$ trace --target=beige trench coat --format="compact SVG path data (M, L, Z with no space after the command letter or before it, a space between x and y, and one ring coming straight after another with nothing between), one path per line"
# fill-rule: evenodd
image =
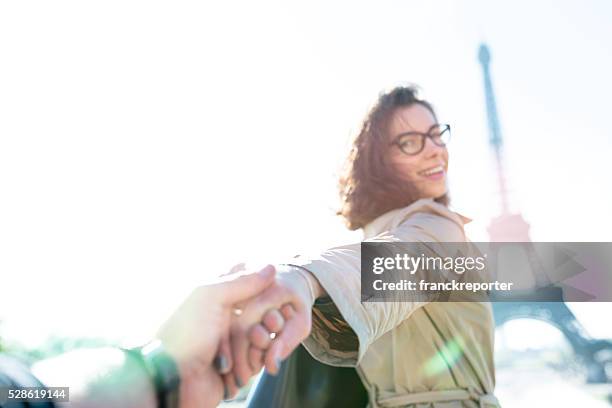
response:
M323 363L336 366L355 366L369 394L369 407L451 408L458 407L498 407L499 403L492 394L495 385L493 356L494 336L494 324L490 303L460 302L396 302L380 303L360 301L360 243L334 248L312 257L301 256L288 263L306 269L315 275L333 302L318 301L313 309L313 328L311 334L303 343L312 356ZM448 242L467 242L463 226L470 220L429 199L422 199L404 208L391 211L378 218L364 228L365 241Z

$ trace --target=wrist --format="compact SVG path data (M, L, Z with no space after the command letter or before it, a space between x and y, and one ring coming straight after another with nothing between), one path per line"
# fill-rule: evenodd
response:
M174 408L178 407L178 400L179 388L181 381L181 377L176 359L172 354L168 352L160 340L155 340L142 347L125 351L138 357L154 385L159 408Z
M305 295L308 306L312 306L318 298L324 296L325 292L316 278L311 272L304 268L291 265L277 265L278 274L277 276L282 280L283 278L290 277L291 282L300 282L301 291L300 292Z

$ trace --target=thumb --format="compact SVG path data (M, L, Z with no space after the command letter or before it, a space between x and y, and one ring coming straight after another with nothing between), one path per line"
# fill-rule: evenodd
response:
M239 277L217 284L215 289L221 292L225 304L233 304L245 301L250 298L257 295L273 283L276 271L274 265L267 265L258 272L240 275Z

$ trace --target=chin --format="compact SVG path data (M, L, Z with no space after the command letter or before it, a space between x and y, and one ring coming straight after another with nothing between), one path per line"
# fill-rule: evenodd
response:
M445 189L438 189L434 190L431 190L423 194L422 198L427 198L436 199L441 197L448 193L449 192Z

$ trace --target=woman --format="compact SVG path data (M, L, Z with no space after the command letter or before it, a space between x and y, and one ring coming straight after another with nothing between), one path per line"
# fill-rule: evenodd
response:
M256 303L253 316L261 315L272 305L288 301L278 293L293 293L303 300L297 314L303 317L300 327L309 327L312 315L312 328L303 335L290 324L290 316L285 315L288 323L278 337L288 344L307 335L302 343L317 360L333 366L355 366L368 392L370 407L448 408L453 407L499 407L494 395L493 336L494 326L490 304L482 302L449 303L439 302L414 302L362 303L360 296L360 244L334 248L314 257L300 257L281 267L276 295L262 296ZM418 98L415 88L399 87L382 95L367 116L347 160L346 171L340 181L342 205L339 213L351 230L362 228L366 241L449 242L467 242L463 227L469 220L449 210L447 184L449 126L439 124L431 104ZM250 333L251 348L248 353L251 364L255 369L267 344L262 340L267 334L265 327L259 324ZM238 340L232 344L238 382L244 382L244 341ZM274 366L273 358L286 356L290 350L278 351L273 343L265 356L266 366Z

